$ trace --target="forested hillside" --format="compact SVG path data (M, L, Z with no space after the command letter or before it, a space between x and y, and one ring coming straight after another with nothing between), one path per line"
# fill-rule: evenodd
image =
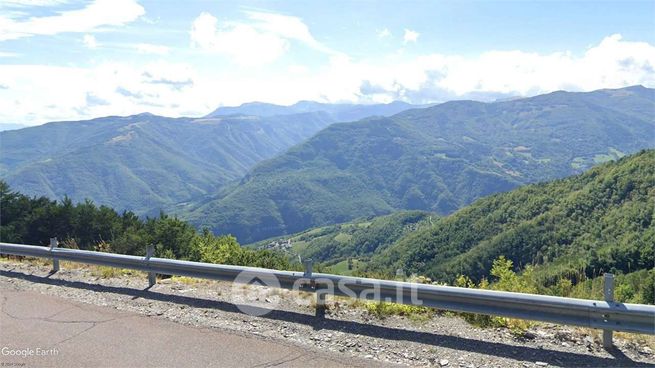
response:
M523 184L554 179L582 172L595 164L618 158L655 144L655 90L636 86L628 88L581 93L557 92L530 98L492 103L454 101L428 108L408 110L388 118L371 118L351 123L335 124L323 130L307 141L272 159L259 164L231 189L199 202L187 216L194 224L210 227L215 233L231 233L245 243L279 235L295 233L312 227L349 221L356 218L384 214L403 209L418 210L449 214L481 197L509 190Z
M180 118L176 119L146 114L123 117L108 117L86 121L50 123L40 126L0 133L0 175L13 187L28 195L44 195L52 199L62 199L65 195L76 201L88 199L120 210L127 209L140 214L151 212L158 213L160 208L218 191L227 183L240 177L255 164L274 155L303 140L334 121L325 113L304 113L293 115L263 118L247 116L201 119Z
M285 252L292 257L298 255L304 258L310 258L317 262L324 262L328 266L343 262L348 262L355 258L357 262L367 259L375 252L379 252L396 241L404 235L429 225L438 217L433 214L420 211L402 211L389 215L355 220L351 222L316 228L288 236L269 239L247 245L247 247L259 249L268 249Z
M416 273L452 283L458 275L465 275L476 281L489 276L493 261L502 255L512 262L517 271L533 264L532 277L542 285L553 285L563 278L576 282L610 272L625 274L637 271L652 270L655 266L655 150L648 150L594 168L580 175L547 183L528 185L509 192L481 199L452 215L438 219L432 225L408 234L373 257L367 269L377 271L383 270L390 274L400 267L408 273Z
M291 106L283 106L253 103L233 108L221 108L204 118L169 118L145 113L126 117L107 117L85 121L49 123L41 126L0 133L0 176L14 187L29 195L44 195L52 199L63 199L65 195L77 201L88 199L118 209L128 209L140 214L156 214L161 209L184 208L186 202L219 192L228 183L240 178L253 166L303 141L331 123L354 120L371 115L387 116L414 107L409 104L399 102L373 105L327 104L304 101Z

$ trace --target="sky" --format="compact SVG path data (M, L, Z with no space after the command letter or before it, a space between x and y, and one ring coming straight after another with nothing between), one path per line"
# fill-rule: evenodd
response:
M220 106L233 106L252 101L291 104L303 99L324 102L385 103L397 100L422 104L458 99L490 101L500 98L534 95L558 90L583 91L640 84L655 88L655 1L572 1L324 1L254 1L90 0L0 0L0 122L36 125L51 121L76 120L112 115L127 115L145 112L168 116L204 116Z

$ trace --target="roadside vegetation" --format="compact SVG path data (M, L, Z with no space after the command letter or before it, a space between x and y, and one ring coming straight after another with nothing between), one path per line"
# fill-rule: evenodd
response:
M0 181L0 206L2 210L2 222L0 226L0 241L5 242L48 246L50 237L58 237L61 247L143 256L148 245L155 245L155 257L215 263L219 263L279 269L288 269L299 266L290 263L286 256L267 250L254 250L241 247L233 236L228 235L216 236L206 230L199 232L186 222L162 213L157 217L140 218L132 212L126 211L120 214L107 206L97 206L90 200L75 204L68 197L61 201L51 200L45 197L30 197L11 190L5 181Z

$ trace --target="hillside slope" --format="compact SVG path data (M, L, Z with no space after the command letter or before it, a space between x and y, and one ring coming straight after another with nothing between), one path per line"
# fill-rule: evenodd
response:
M247 245L252 248L278 250L288 253L292 258L299 254L303 259L310 258L317 262L325 262L330 265L353 257L362 258L367 258L376 252L380 252L386 247L392 244L404 235L428 225L438 217L430 213L419 211L401 211L390 215L359 219L346 223L324 226L288 236L273 238Z
M209 227L218 233L232 233L245 243L283 234L289 234L313 227L349 221L354 218L385 214L399 209L418 210L449 214L481 197L509 190L523 184L557 178L579 173L595 164L619 157L655 145L655 114L655 90L637 86L615 90L603 90L587 93L556 92L531 98L486 104L472 101L455 101L428 108L408 110L388 118L371 118L351 123L335 124L323 130L309 140L273 159L259 164L242 179L238 186L198 203L188 216L195 224Z
M655 150L648 150L594 168L580 175L545 183L525 186L512 191L484 198L450 216L438 219L432 227L424 227L407 235L374 256L368 268L393 273L397 268L450 282L458 275L466 275L476 280L488 276L493 260L502 255L513 261L515 266L520 269L529 264L537 265L534 272L544 285L552 284L561 277L578 278L582 275L591 278L606 272L628 273L639 270L651 270L655 264Z
M205 118L169 118L146 113L127 117L112 116L85 121L49 123L41 126L0 133L0 177L19 190L30 195L45 195L54 199L60 199L67 195L75 200L91 199L97 203L134 211L140 214L156 214L162 209L174 211L185 206L188 201L219 192L228 183L240 178L257 163L271 157L308 138L331 123L374 115L388 116L414 106L400 102L379 105L326 104L304 101L291 106L251 103L233 108L220 108Z
M11 186L28 195L45 195L55 200L67 195L75 201L82 201L87 198L120 210L126 209L141 213L175 203L186 201L218 190L227 183L240 177L255 164L276 154L309 137L332 122L332 118L323 113L304 113L292 115L265 118L245 116L205 119L180 118L176 119L146 114L123 117L108 117L86 121L49 123L41 126L0 133L0 174Z

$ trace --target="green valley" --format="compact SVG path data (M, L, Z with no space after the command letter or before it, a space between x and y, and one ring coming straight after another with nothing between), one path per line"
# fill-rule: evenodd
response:
M299 256L303 259L310 258L316 262L321 262L333 272L343 274L351 273L355 269L361 269L370 256L381 251L405 235L427 226L437 219L436 215L420 211L402 211L393 214L379 217L358 219L347 223L326 226L312 229L285 237L274 238L247 245L245 247L260 249L266 249L286 253L291 259Z
M446 284L488 287L491 280L498 289L545 294L602 298L602 274L610 271L618 276L620 300L654 304L655 283L655 150L647 150L591 169L582 174L545 183L529 185L481 199L449 216L441 217L418 211L398 212L391 215L360 219L346 223L315 228L287 236L274 238L247 245L251 248L271 250L284 254L292 260L299 256L321 262L320 268L327 272L391 278L419 275Z
M595 164L620 157L652 146L655 141L655 120L650 112L655 111L655 90L636 86L614 90L602 90L586 93L557 92L529 98L493 103L454 101L428 108L408 110L388 118L370 118L355 122L335 124L321 131L307 141L270 160L258 164L235 185L186 207L179 213L198 226L207 226L217 233L231 233L245 243L363 217L387 214L399 210L423 210L443 215L454 212L481 197L510 190L524 184L555 179L582 172Z

